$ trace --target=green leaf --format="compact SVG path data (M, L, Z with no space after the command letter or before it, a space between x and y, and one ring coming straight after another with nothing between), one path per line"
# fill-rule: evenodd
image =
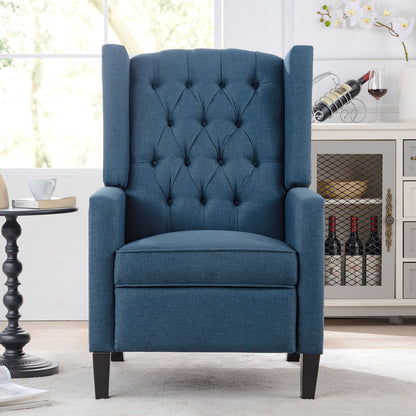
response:
M321 7L325 10L329 9L328 8L328 6L326 5L324 5Z
M324 19L322 18L321 17L320 22L324 22Z
M331 22L329 21L325 21L325 26L328 27L330 26Z

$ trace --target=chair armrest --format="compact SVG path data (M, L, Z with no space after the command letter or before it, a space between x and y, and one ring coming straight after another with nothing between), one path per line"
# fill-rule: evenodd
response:
M114 303L114 252L125 244L125 193L122 189L114 187L105 187L100 189L90 197L89 214L89 329L90 351L113 351Z
M299 269L297 290L298 294L297 345L297 353L322 354L323 344L324 283L324 199L314 191L306 188L293 188L286 194L285 209L286 242L297 251Z

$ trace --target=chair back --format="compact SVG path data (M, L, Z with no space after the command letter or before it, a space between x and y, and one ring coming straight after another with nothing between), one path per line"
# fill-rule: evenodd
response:
M169 50L157 53L138 55L130 59L122 45L105 45L103 49L104 115L104 179L107 185L120 186L126 189L126 242L153 235L174 231L205 229L244 231L284 239L284 202L287 188L300 183L285 184L285 136L291 127L285 125L285 65L284 59L269 54L232 49L226 50L203 49L191 50ZM296 157L308 159L308 147L299 142ZM308 173L302 173L301 185L308 185ZM299 169L308 171L308 166Z

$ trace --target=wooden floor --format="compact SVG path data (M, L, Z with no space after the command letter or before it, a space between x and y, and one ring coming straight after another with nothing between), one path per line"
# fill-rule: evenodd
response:
M387 319L325 319L325 348L416 348L416 318L405 318L403 325L390 325ZM54 350L58 349L73 350L88 349L88 323L84 321L22 321L21 326L31 334L31 341L25 350ZM2 321L0 325L4 328L6 322Z

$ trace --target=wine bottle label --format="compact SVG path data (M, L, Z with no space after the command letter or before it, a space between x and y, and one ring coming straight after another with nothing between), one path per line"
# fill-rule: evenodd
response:
M341 87L345 89L345 92L343 93L349 92L352 88L350 85L346 84L342 84Z
M372 255L366 254L366 286L381 286L381 255Z
M341 285L341 255L325 255L325 285L332 286L337 285Z
M348 84L343 84L340 86L335 90L330 92L331 93L326 94L322 101L323 102L330 106L332 104L338 100L342 97L352 89ZM345 104L345 99L344 102Z
M363 282L362 283L363 273L363 260L362 256L355 256L345 255L345 286L361 286Z
M325 103L329 105L330 105L336 101L341 97L341 94L339 94L335 91L333 91L325 96L322 100Z

